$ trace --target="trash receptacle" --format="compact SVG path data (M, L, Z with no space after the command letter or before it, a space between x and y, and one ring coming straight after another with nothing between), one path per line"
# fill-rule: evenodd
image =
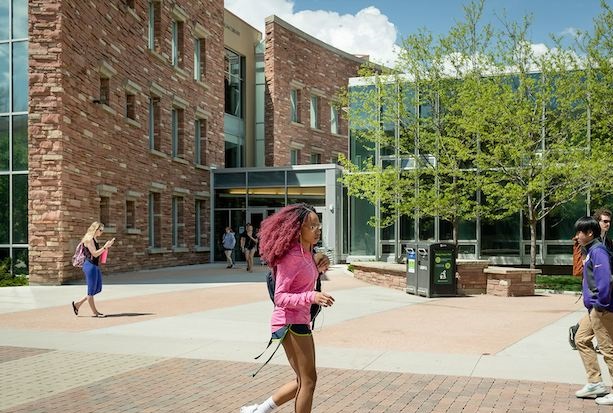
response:
M457 296L457 281L455 275L456 271L455 252L455 247L453 244L437 242L412 244L407 247L407 285L406 292L427 297ZM414 273L410 272L411 267L409 261L409 256L414 257Z
M417 270L416 249L416 245L411 244L406 247L407 277L407 281L406 292L412 294L417 294Z

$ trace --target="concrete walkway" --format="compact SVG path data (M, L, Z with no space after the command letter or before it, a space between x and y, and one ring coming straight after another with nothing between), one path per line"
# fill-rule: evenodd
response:
M97 298L98 308L109 317L93 319L86 304L76 318L69 303L83 295L85 288L80 284L57 287L20 287L0 289L0 412L237 412L242 404L252 404L269 396L272 390L293 377L281 349L259 376L249 376L261 364L252 358L263 350L269 338L268 321L272 307L264 283L265 267L256 267L260 272L248 273L241 269L227 270L221 263L105 276L103 291ZM508 298L486 296L428 299L366 284L353 278L341 265L330 270L323 287L336 298L336 304L318 316L315 331L319 377L314 412L584 412L613 411L613 407L598 407L593 401L576 399L573 392L586 381L577 352L570 350L566 339L568 327L582 317L582 307L576 296L560 295ZM292 412L292 406L283 406L278 412Z

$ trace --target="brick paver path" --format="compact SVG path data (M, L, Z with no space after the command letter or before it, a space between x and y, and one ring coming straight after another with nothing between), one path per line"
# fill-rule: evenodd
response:
M162 359L134 356L35 350L12 347L1 347L0 354L1 387L3 412L37 413L92 412L108 413L164 412L189 413L193 412L222 413L239 412L240 406L263 400L269 396L271 391L293 377L289 367L269 365L254 379L250 374L259 365L246 363L172 358ZM595 405L593 400L581 400L574 397L577 385L523 381L432 375L427 375L320 368L313 412L331 413L347 412L397 413L401 412L438 413L448 412L489 413L550 412L555 413L576 412L612 412L613 407ZM13 364L17 361L31 365L38 365L36 369L28 368L31 375L27 386L28 400L21 399L8 392L9 380L20 386L26 385L15 374ZM278 413L288 413L294 411L290 404L277 410ZM58 377L53 384L48 381L51 371Z

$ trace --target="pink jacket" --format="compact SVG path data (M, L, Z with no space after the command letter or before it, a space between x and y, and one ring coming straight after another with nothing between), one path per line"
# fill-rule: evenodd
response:
M299 243L296 243L280 261L277 265L276 270L275 295L275 305L271 319L271 327L272 333L287 324L310 324L310 306L314 302L316 293L314 289L318 273L311 251L303 251Z

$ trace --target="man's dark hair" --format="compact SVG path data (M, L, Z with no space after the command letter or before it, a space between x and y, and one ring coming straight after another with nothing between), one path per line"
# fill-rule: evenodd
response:
M600 221L602 216L604 215L609 217L610 219L613 215L612 213L609 209L605 208L598 208L593 214L592 216L598 221Z
M586 216L578 219L575 224L575 232L581 232L586 234L592 231L594 239L600 236L601 230L600 225L596 219L592 216Z

